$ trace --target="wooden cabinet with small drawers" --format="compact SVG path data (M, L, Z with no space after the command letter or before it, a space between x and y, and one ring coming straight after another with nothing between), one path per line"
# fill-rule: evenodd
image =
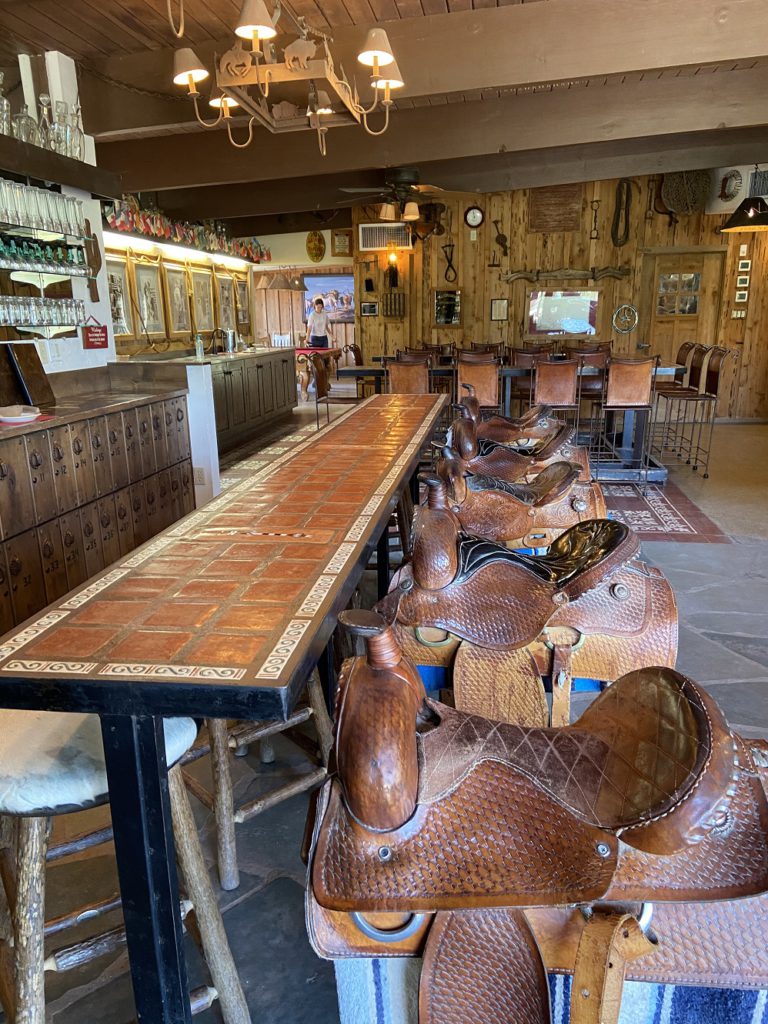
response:
M0 634L35 613L165 529L195 508L186 397L154 399L124 410L95 412L86 418L37 430L34 424L23 433L0 439Z

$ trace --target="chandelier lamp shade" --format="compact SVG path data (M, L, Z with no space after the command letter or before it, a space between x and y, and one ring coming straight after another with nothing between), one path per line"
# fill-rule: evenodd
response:
M386 31L379 27L370 27L357 54L359 65L370 70L371 101L367 105L361 101L355 80L349 81L341 65L336 65L331 49L332 38L282 6L282 0L244 0L234 29L235 41L231 49L215 57L213 88L207 103L218 112L214 121L205 121L199 113L197 84L209 77L209 71L191 47L182 47L175 51L173 62L173 83L186 88L194 104L196 119L203 128L225 127L232 146L243 149L252 142L254 126L260 125L275 133L311 129L315 131L321 155L326 155L326 136L330 128L357 122L371 136L383 135L387 130L393 105L392 93L405 85ZM293 19L299 34L280 44L276 43L278 21L283 14ZM242 124L248 117L245 142L236 142L232 134L232 110L239 114ZM307 107L299 107L294 101L297 84L304 82L306 87ZM384 114L379 129L369 125L369 119L376 111ZM289 100L285 95L272 99L270 90L290 87ZM252 46L244 46L242 40L247 40Z
M721 229L721 233L753 232L762 231L768 231L768 197L762 196L752 196L743 200L729 218L725 225Z
M409 201L405 203L402 216L403 221L410 222L414 222L419 220L420 216L419 205L414 201Z

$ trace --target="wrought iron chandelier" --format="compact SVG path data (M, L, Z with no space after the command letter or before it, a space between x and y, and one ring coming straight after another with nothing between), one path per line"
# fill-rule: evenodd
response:
M187 88L199 123L206 128L215 128L224 122L230 143L237 148L246 148L253 140L253 126L259 123L274 133L311 129L316 131L320 153L326 155L326 136L329 128L358 123L372 136L382 135L389 125L393 91L403 87L404 83L385 30L377 27L370 29L356 60L369 69L373 98L369 106L361 104L355 82L350 84L342 66L337 73L330 47L332 37L307 25L303 17L293 18L300 34L279 49L274 42L283 7L278 0L271 16L264 0L245 0L234 32L238 38L233 47L216 60L215 79L208 102L218 113L214 120L208 122L200 115L198 84L209 78L209 71L190 47L176 49L174 56L173 82ZM271 87L307 82L306 109L286 100L275 102ZM232 132L232 110L239 107L249 116L245 141L236 141ZM382 127L375 129L369 125L369 116L381 111L383 115ZM252 47L247 50L240 40L248 40Z

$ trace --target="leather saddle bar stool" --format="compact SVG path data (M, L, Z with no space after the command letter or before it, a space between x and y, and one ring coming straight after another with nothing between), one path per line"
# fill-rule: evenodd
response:
M126 939L122 928L46 952L46 940L87 919L96 919L120 907L120 897L116 895L45 921L46 864L112 840L111 827L56 842L50 841L52 819L109 802L99 719L96 715L6 710L0 712L0 911L0 928L4 949L0 959L0 996L7 1019L23 1024L45 1024L45 972L64 972L121 947ZM189 902L181 905L189 933L200 943L213 983L190 994L193 1013L207 1009L217 997L226 1024L250 1024L251 1020L208 874L178 762L195 740L198 728L190 718L169 718L163 722L174 837L182 884Z

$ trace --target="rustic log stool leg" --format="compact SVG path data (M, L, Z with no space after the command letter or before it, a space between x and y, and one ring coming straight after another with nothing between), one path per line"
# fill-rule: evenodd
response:
M331 720L328 715L318 671L314 669L307 682L307 707L298 707L287 720L240 722L228 723L224 720L207 720L210 744L213 790L210 794L194 776L183 772L184 782L191 793L214 813L217 832L217 854L219 879L222 889L229 891L239 887L239 870L237 862L235 827L284 800L319 785L326 778L328 762L333 741ZM271 737L284 732L290 740L302 749L317 767L312 771L288 782L240 807L235 807L229 755L242 756L242 750L252 744L258 744L261 763L271 763L274 759ZM317 749L312 749L308 737L288 732L311 719L317 734ZM268 750L273 752L272 758L264 758ZM204 745L198 754L207 752Z
M208 967L219 998L225 1024L251 1024L251 1018L228 943L222 920L204 861L184 782L179 768L173 768L169 773L169 782L174 834L178 859L185 886L191 900L198 925Z
M15 959L15 986L16 1024L45 1024L44 959L45 897L45 859L50 823L49 817L21 817L18 827L17 877L16 900L13 914Z

